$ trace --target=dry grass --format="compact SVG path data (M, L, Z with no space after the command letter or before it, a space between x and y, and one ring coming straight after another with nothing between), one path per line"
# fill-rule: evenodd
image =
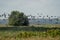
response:
M6 27L6 25L4 24L0 24L0 27Z
M3 38L1 39L0 37L0 40L60 40L60 37L50 38L52 37L33 37L31 38Z
M40 27L50 27L48 28L52 27L56 27L60 28L60 24L38 24L40 25L36 24L31 24L28 26ZM0 24L0 27L12 27L12 26L5 24Z
M52 37L34 37L32 38L27 38L23 39L23 38L20 40L60 40L60 37L50 38Z
M60 28L60 24L42 24L36 25L38 24L33 24L29 26L41 27L56 27Z

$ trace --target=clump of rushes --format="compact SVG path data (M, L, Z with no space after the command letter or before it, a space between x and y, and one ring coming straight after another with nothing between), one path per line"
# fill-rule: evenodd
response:
M49 30L48 32L47 30L48 36L54 37L59 36L60 36L60 30Z

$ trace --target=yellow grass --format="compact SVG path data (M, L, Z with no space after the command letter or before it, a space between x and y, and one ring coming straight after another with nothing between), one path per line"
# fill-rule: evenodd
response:
M60 24L42 24L36 25L38 24L33 24L29 26L41 27L56 27L60 28Z
M50 38L52 37L33 37L31 38L3 38L1 39L0 37L0 40L60 40L60 37Z

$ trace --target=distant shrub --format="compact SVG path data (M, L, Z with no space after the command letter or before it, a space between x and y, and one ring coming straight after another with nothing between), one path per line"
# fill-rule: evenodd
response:
M9 19L9 23L7 24L14 26L28 26L29 24L28 17L26 15L25 16L23 12L16 11L12 11L11 14L8 19Z

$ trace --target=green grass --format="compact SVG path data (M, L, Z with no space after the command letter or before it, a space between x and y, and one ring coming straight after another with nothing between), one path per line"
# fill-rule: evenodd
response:
M54 38L55 37L60 37L60 30L49 30L46 32L40 32L34 31L36 32L30 31L0 31L0 39L5 39L9 38L9 39L13 38L17 40L18 39L24 38L28 38L39 37L46 37L44 38L50 37Z
M51 24L48 24L48 25L42 25L41 27L40 25L36 26L34 24L33 26L6 27L5 25L2 26L2 24L0 28L0 40L45 40L46 39L46 40L55 40L56 39L56 40L60 40L60 27L58 27L59 26L59 24L56 24L56 27L53 27L53 26L55 26L55 25L52 24L52 25ZM3 27L3 26L5 26ZM52 26L52 27L51 27Z

